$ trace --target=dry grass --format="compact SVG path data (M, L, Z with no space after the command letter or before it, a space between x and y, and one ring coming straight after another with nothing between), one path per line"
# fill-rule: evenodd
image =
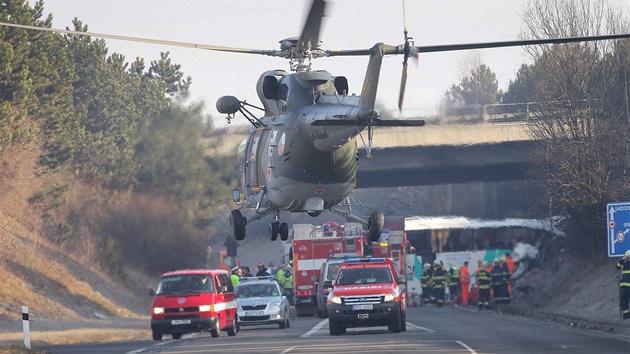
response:
M120 318L144 318L148 300L121 288L117 282L96 269L83 266L86 260L77 255L68 253L39 234L40 225L38 212L29 205L28 199L42 188L43 181L36 173L38 152L36 148L17 146L0 157L0 347L0 353L10 352L8 346L22 344L22 333L7 332L9 319L21 318L21 306L28 305L32 320L47 320L62 321L94 318L95 314L101 314L111 319ZM31 333L32 343L51 344L64 344L145 338L150 338L149 330L133 329L88 329L64 331L54 331L57 327L50 331L39 331Z
M100 329L83 329L62 331L30 332L31 343L31 347L50 345L65 345L85 343L110 342L137 340L147 340L151 339L151 331L147 329L129 329L104 328ZM13 346L18 347L23 345L23 332L13 332L11 333L4 333L0 334L0 345L6 348ZM0 353L2 353L3 348L0 348Z

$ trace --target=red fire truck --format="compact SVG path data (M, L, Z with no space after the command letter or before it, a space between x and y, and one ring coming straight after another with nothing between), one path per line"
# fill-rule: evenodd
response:
M348 223L342 226L334 222L327 222L320 226L315 226L311 224L295 224L291 234L290 259L293 259L293 271L296 312L298 316L311 316L315 314L316 304L316 281L318 280L321 266L331 255L342 253L355 253L362 256L363 239L365 234L360 223Z
M372 257L387 258L391 258L396 266L397 274L406 275L405 250L406 238L403 230L396 230L384 228L381 234L379 241L372 243Z

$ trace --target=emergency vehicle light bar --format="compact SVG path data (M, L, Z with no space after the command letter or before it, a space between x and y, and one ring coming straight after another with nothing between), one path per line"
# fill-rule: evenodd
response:
M377 263L377 262L381 263L386 262L386 259L384 258L351 258L353 259L349 259L345 260L345 263L350 264L357 263L372 262Z
M241 282L251 281L260 280L274 280L274 276L270 276L272 275L268 276L261 276L255 277L257 276L251 277L243 277L239 278Z

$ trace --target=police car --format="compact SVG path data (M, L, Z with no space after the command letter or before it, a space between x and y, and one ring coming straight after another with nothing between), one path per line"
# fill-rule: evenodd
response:
M242 326L278 324L280 329L290 327L289 316L289 303L286 296L282 296L282 289L274 279L272 275L267 277L250 277L240 278L240 282L235 289L237 308L237 330Z

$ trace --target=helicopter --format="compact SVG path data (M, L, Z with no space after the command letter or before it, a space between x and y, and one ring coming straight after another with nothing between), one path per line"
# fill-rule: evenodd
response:
M273 220L268 227L270 240L287 240L289 236L289 225L281 220L281 212L304 213L315 217L326 211L340 215L351 221L359 222L367 226L367 239L373 242L380 238L384 222L384 214L376 209L365 219L353 214L352 207L360 204L353 191L357 184L357 169L359 160L357 136L363 140L363 131L367 132L367 140L364 144L368 159L371 155L371 146L376 127L421 127L426 123L422 120L382 119L375 107L376 95L383 58L388 55L402 55L402 72L398 103L401 110L404 97L409 59L414 60L424 53L618 39L629 38L630 34L608 35L424 46L416 46L412 37L408 33L403 11L403 43L396 45L377 43L370 48L337 50L324 49L320 40L322 22L327 4L327 0L312 0L300 36L279 40L280 48L263 50L220 46L65 30L0 22L0 26L5 26L103 38L236 53L262 55L287 59L289 63L289 71L279 69L264 71L255 85L262 108L232 96L221 96L216 103L217 110L227 116L228 124L239 112L251 125L248 135L238 147L238 160L240 175L240 188L234 189L232 197L237 207L230 211L229 219L234 239L240 241L246 238L246 225L273 213ZM314 59L335 56L369 56L366 73L359 95L350 94L347 77L332 74L324 70L314 70L311 63ZM263 112L259 117L252 112L253 108Z

